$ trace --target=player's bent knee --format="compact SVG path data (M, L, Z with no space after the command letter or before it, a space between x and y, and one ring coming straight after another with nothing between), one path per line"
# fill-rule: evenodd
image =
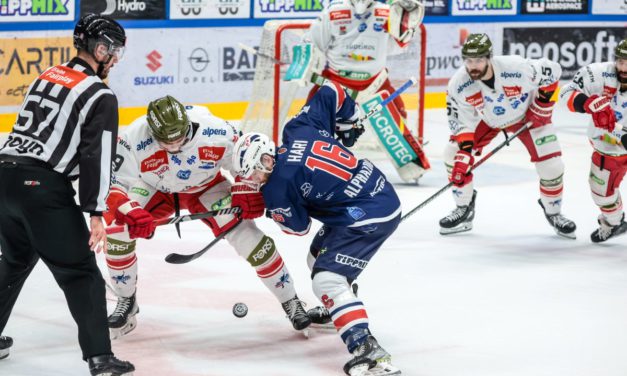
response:
M614 205L619 204L619 193L618 191L614 191L613 193L607 196L596 194L598 193L592 192L592 197L595 204L600 207L608 207Z
M252 220L242 220L238 227L226 235L226 239L241 257L248 258L249 256L262 240L265 235L261 230L260 231Z
M312 287L315 295L326 305L329 298L335 300L335 305L337 305L338 299L345 300L355 298L352 292L346 277L329 271L322 271L315 274L312 281Z
M540 161L535 164L537 172L541 179L546 180L550 180L554 179L559 178L563 175L564 171L564 165L561 157L559 156L542 161Z

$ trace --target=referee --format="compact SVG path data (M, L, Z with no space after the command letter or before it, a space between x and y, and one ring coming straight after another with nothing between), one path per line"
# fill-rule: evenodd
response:
M124 375L135 370L131 363L118 360L112 354L107 321L104 281L97 266L94 252L105 246L106 236L102 215L110 185L112 157L115 153L118 122L117 98L103 81L122 56L126 39L124 29L115 21L107 17L91 14L81 17L74 30L74 43L78 55L65 64L48 68L31 84L11 133L0 150L0 305L0 334L4 330L13 307L26 279L41 257L65 295L69 309L78 327L78 337L84 360L88 362L91 375ZM7 355L12 342L11 337L0 337L0 354ZM79 208L74 199L75 192L70 182L79 178ZM82 212L90 213L90 229L87 228Z

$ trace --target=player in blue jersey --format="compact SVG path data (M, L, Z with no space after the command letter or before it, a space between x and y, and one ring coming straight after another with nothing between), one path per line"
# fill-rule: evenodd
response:
M338 84L327 84L320 89L284 127L282 144L277 151L273 142L265 135L258 133L246 133L236 143L233 154L233 168L248 185L251 199L256 195L262 195L269 215L286 233L304 235L309 231L312 217L324 223L311 244L308 263L312 273L313 291L329 311L335 327L354 357L343 368L350 375L399 375L401 370L391 365L391 355L380 347L368 328L368 318L364 305L351 290L350 286L368 264L383 243L395 230L400 222L401 208L397 194L382 172L367 159L359 160L344 146L352 146L363 130L358 120L360 114L359 108ZM344 145L334 138L336 133Z

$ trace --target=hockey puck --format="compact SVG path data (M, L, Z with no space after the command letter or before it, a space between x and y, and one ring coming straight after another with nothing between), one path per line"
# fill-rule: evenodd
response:
M248 308L246 304L242 303L236 303L233 307L232 311L235 316L239 318L242 318L246 316L248 312Z

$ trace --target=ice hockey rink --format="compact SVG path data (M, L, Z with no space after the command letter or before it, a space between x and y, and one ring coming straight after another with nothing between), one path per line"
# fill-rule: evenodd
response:
M514 141L476 171L477 205L473 232L445 237L438 234L438 221L455 206L448 192L402 223L359 278L359 295L367 307L373 333L407 376L622 376L627 375L627 235L599 245L591 244L589 234L595 229L598 212L590 196L587 180L591 149L584 134L587 118L556 111L555 118L566 165L563 213L578 224L576 241L558 237L548 224L538 203L538 178L521 143ZM251 267L224 241L197 260L183 265L168 265L163 259L169 252L194 253L214 238L201 223L184 223L180 241L173 227L160 227L152 241L139 240L139 289L137 295L140 307L137 329L113 344L117 357L134 362L139 376L342 376L342 366L351 357L335 332L312 329L309 339L294 331L274 297L261 285ZM26 283L4 334L15 339L10 357L0 362L0 376L65 376L89 374L81 358L76 329L59 288L41 262ZM428 110L425 123L426 150L433 167L416 186L402 185L390 163L381 158L375 161L396 186L406 213L447 183L441 154L449 136L444 110ZM257 224L274 238L294 278L299 295L310 307L316 305L305 260L309 244L316 230L304 237L286 236L268 219L260 219ZM235 302L246 302L250 311L245 318L237 318L230 312ZM98 260L106 276L104 256ZM113 296L109 296L109 311L114 307ZM504 140L500 135L489 147Z

